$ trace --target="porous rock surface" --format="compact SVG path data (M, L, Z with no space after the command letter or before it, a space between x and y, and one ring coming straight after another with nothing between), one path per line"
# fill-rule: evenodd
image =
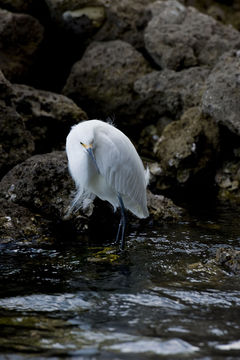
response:
M148 6L152 17L147 26L144 33L145 46L150 55L156 63L162 68L167 68L177 70L194 66L204 65L213 66L221 55L225 52L240 45L239 32L230 26L224 26L211 17L202 13L191 7L186 7L177 1L173 0L165 1L159 0Z
M120 117L126 117L131 115L134 119L138 105L138 100L133 88L134 82L139 78L151 70L149 65L142 55L129 44L119 40L104 42L94 42L87 48L81 60L75 63L71 71L70 75L64 88L64 94L75 100L77 104L86 109L89 115L92 116L97 113L102 115L109 116L116 114Z

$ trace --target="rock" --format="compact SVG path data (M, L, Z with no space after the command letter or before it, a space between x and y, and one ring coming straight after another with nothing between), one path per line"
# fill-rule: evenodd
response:
M147 4L151 3L155 0L114 0L110 1L106 0L103 2L105 6L106 16L106 20L103 25L94 37L95 40L102 41L108 41L113 40L120 39L129 43L137 49L144 49L143 31L148 21L148 17L145 13L145 9Z
M181 219L184 213L184 210L173 203L173 201L167 198L162 195L158 195L151 193L148 189L147 194L147 202L150 216L156 221L176 221Z
M6 79L1 70L0 71L0 99L5 100L7 100L13 93L13 91L11 83Z
M66 154L60 151L41 155L35 155L29 158L25 161L17 165L4 176L0 184L0 193L4 198L43 216L49 219L62 219L65 215L69 202L70 192L75 188L68 173Z
M21 81L28 74L39 46L43 38L43 28L40 23L36 19L29 15L23 14L15 14L8 11L0 9L0 68L8 80L13 81Z
M134 82L134 89L142 101L146 114L145 116L149 119L155 119L164 115L175 119L180 117L184 111L193 106L198 106L201 102L202 94L205 88L204 85L209 72L206 68L195 67L193 68L187 69L177 72L172 70L166 69L162 71L154 71L143 76Z
M42 217L38 214L33 213L28 209L24 207L18 205L6 200L0 199L0 246L7 245L5 246L14 245L35 245L44 243L49 244L53 241L54 237L52 223L48 220Z
M151 14L152 18L149 22L145 30L144 35L145 46L148 52L158 66L162 68L167 68L177 70L194 66L199 66L203 65L214 66L218 59L223 53L240 45L239 32L231 27L223 25L211 17L202 13L191 7L186 7L175 0L164 1L159 0L149 6L148 10Z
M11 106L7 106L4 101L0 100L0 154L0 178L9 170L18 163L23 161L27 158L33 153L34 149L34 143L32 137L30 133L26 128L23 120L21 116Z
M221 202L232 203L230 204L240 205L240 159L236 157L236 159L234 160L224 162L221 168L217 171L215 179L216 183L218 187L218 198Z
M55 150L64 150L66 138L71 126L83 120L87 119L86 113L81 109L70 99L62 95L56 93L35 89L29 86L16 84L12 86L15 95L12 98L12 103L15 107L17 111L23 118L27 129L30 131L35 143L35 151L38 153L49 152Z
M175 121L166 126L161 136L155 145L154 152L160 167L159 176L157 176L157 185L158 189L164 190L177 185L186 185L191 179L192 181L197 173L199 182L202 177L205 177L208 170L216 158L216 154L218 150L219 140L219 133L218 128L214 121L203 116L198 108L194 107L187 110L183 115L179 121Z
M222 56L212 71L206 82L206 89L203 95L202 104L203 112L212 117L217 122L227 127L232 132L240 136L240 117L239 119L240 107L240 51L230 51Z
M234 272L232 273L240 275L240 251L229 248L218 248L216 254L216 261L218 265L223 266L229 271Z
M11 11L16 12L28 13L32 8L34 1L35 0L0 0L0 7Z
M49 9L52 19L57 25L59 27L73 35L84 38L87 38L92 35L101 27L105 20L106 15L105 12L104 1L96 0L93 2L85 0L46 0L46 3Z
M77 104L85 109L90 117L95 118L97 113L102 118L116 114L120 118L126 118L131 116L131 125L138 121L137 107L138 109L138 100L135 92L133 88L134 82L143 75L150 71L149 65L140 53L129 44L119 40L106 42L95 42L90 45L85 52L81 60L74 64L69 77L63 91L63 93L73 99Z
M98 41L122 40L130 43L136 48L143 48L143 30L147 20L144 12L145 6L155 0L123 0L120 2L117 0L96 0L92 1L86 0L46 0L49 9L54 22L65 31L87 41L92 38Z

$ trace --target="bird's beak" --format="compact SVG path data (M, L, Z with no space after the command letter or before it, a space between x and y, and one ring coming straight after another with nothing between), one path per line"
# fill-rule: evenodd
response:
M96 159L93 152L92 144L88 145L86 145L84 146L91 158L95 166L98 173L100 173L96 160Z

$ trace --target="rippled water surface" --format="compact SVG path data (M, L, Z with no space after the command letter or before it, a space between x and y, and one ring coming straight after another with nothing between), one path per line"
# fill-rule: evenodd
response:
M240 250L240 228L239 213L227 210L220 210L212 216L199 217L194 221L148 227L129 233L127 249L122 255L118 256L114 248L97 246L86 239L81 239L77 242L67 238L50 247L33 249L22 246L11 248L5 246L1 248L0 274L0 359L130 359L232 359L240 359L240 278L217 266L212 260L218 247L230 246Z

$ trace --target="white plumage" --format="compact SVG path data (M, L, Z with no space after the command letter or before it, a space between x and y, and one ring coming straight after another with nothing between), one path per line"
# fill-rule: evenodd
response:
M143 164L135 148L126 135L112 125L99 120L88 120L73 126L67 138L66 145L66 149L70 173L74 180L77 188L77 192L71 208L80 208L86 199L96 196L111 203L115 209L120 205L122 216L119 229L122 225L122 236L121 247L124 247L123 241L125 224L124 211L124 207L140 218L144 218L148 216L147 202L146 197L146 188L149 176L148 170L144 170ZM118 231L117 242L119 233Z

